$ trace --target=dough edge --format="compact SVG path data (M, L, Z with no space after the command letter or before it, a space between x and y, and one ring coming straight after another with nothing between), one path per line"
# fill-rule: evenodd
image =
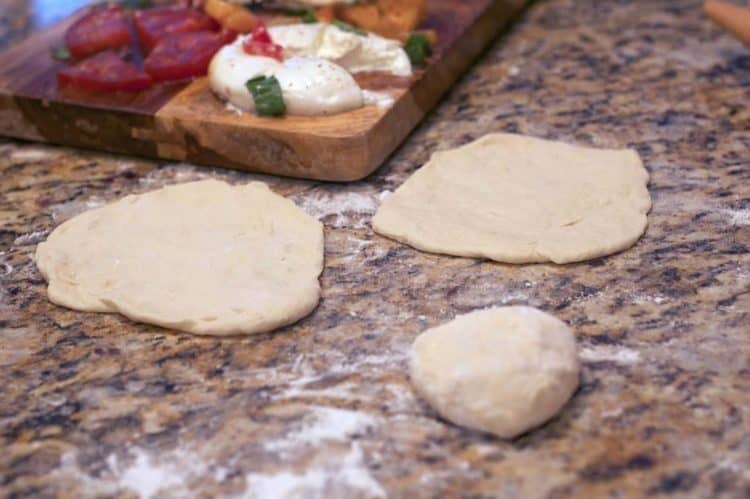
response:
M632 149L615 149L584 147L563 142L509 133L490 133L474 141L456 148L434 152L427 163L414 172L397 188L395 192L384 199L372 219L371 224L374 231L381 235L424 252L460 257L487 259L501 263L518 264L554 263L559 264L578 263L616 254L633 247L645 233L648 227L648 215L652 207L652 200L648 188L650 175L636 150ZM515 139L521 138L532 143L536 142L574 149L598 151L629 155L638 162L643 187L636 211L632 213L631 224L639 227L628 237L614 240L583 252L573 252L560 257L540 249L538 240L531 255L525 252L505 251L500 247L478 249L470 245L463 245L462 241L456 240L451 248L445 248L443 244L433 242L410 233L410 228L403 225L401 213L395 201L400 190L402 195L407 184L419 182L422 175L426 175L440 160L441 156L458 154L492 141L509 137Z
M317 308L321 295L320 276L324 270L325 248L324 228L322 223L308 214L289 199L274 192L265 182L254 181L243 184L230 184L214 179L207 179L183 183L169 184L153 190L138 194L131 194L107 204L75 215L53 229L45 241L39 243L32 258L47 283L47 296L50 302L69 309L85 312L98 313L117 313L133 321L202 336L229 336L263 334L292 324L306 317ZM55 275L51 268L53 264L50 246L50 242L56 231L80 217L89 216L98 211L137 196L152 194L165 189L176 188L204 182L218 183L234 187L253 187L258 188L278 198L279 202L285 202L317 225L319 237L316 250L322 255L315 271L314 284L305 292L298 295L299 300L282 312L276 311L268 317L255 323L252 327L248 327L247 317L238 318L234 321L223 321L219 328L215 322L201 321L169 321L152 314L142 313L127 305L119 305L109 300L94 296L72 283Z

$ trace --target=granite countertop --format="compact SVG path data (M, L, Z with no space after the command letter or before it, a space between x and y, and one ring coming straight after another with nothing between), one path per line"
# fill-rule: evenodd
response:
M348 185L298 181L10 141L0 143L0 458L0 496L157 496L218 496L275 497L273 492L309 497L635 497L649 494L740 497L750 492L750 52L703 18L696 0L548 0L534 3L379 171L364 181ZM327 242L322 301L313 315L280 332L240 339L198 338L134 323L120 317L73 312L48 303L43 280L31 260L36 244L62 221L87 208L172 183L204 178L243 182L260 178L325 222ZM585 145L636 147L652 175L653 208L647 233L634 249L584 264L515 266L425 254L373 234L368 222L384 192L393 190L435 150L459 145L493 131L513 131ZM584 362L581 388L556 420L514 441L506 442L445 423L413 394L407 375L407 349L418 332L476 308L525 303L553 313L575 328ZM8 45L28 31L34 12L21 0L0 1L0 40Z

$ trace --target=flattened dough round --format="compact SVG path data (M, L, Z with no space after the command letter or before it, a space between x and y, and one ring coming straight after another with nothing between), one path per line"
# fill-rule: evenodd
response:
M310 313L317 305L320 293L318 278L323 268L323 226L288 200L274 193L263 183L255 182L235 187L213 179L167 187L141 195L129 196L112 204L80 214L57 227L36 252L37 266L48 282L48 297L54 303L78 310L98 312L118 312L134 320L193 333L211 335L251 334L269 331L294 322Z
M444 325L424 331L414 342L411 351L411 377L416 389L443 417L459 425L492 433L504 438L512 438L540 425L558 413L575 391L579 382L580 365L574 335L565 323L537 309L521 306L482 310L463 315Z
M393 194L387 197L373 218L374 231L424 251L471 257L482 257L509 263L555 262L566 263L587 260L614 253L632 246L645 231L651 202L647 187L649 176L635 150L608 150L587 148L512 134L491 134L460 148L435 153L427 164L416 172Z

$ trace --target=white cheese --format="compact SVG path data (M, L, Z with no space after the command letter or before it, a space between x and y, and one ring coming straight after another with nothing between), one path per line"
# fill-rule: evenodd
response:
M268 76L273 74L283 65L275 59L266 57L250 56L244 50L241 43L236 42L221 48L212 60L208 71L209 83L213 91L238 108L249 111L253 111L255 107L253 99L246 86L247 81L257 76Z
M321 42L326 25L319 23L306 24L301 23L289 25L269 27L269 33L274 43L281 45L284 49L284 57L290 57L304 55L317 55L316 52Z
M336 26L323 23L272 26L268 29L273 41L284 48L285 56L303 55L321 57L337 63L352 73L367 71L383 71L399 76L411 76L412 68L408 56L398 41L387 39L371 33L362 35L342 30Z
M359 108L364 105L364 94L349 72L336 64L327 60L315 57L293 57L281 63L271 58L245 54L241 38L234 43L224 47L216 54L209 68L209 82L212 89L216 94L237 108L247 111L254 111L255 105L253 98L246 86L247 81L258 76L275 76L279 82L288 115L320 115L333 114Z
M363 93L349 72L334 63L320 58L299 56L286 60L282 68L277 71L275 75L279 81L288 113L295 115L320 115L335 114L362 107L364 103Z

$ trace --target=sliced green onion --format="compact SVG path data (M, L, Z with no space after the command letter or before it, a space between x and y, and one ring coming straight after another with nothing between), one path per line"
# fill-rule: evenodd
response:
M66 46L62 45L60 46L55 46L51 47L51 54L54 59L60 61L66 62L70 60L71 56L69 51Z
M367 36L367 32L349 24L339 20L333 20L332 24L337 27L341 30L346 32L350 32L362 36Z
M280 116L285 114L286 108L283 98L281 88L277 79L273 76L268 77L264 76L260 76L247 81L246 86L251 94L255 103L256 113L260 116Z
M429 40L425 34L417 32L412 32L404 46L404 49L413 65L419 66L424 64L426 59L432 52L432 47Z

